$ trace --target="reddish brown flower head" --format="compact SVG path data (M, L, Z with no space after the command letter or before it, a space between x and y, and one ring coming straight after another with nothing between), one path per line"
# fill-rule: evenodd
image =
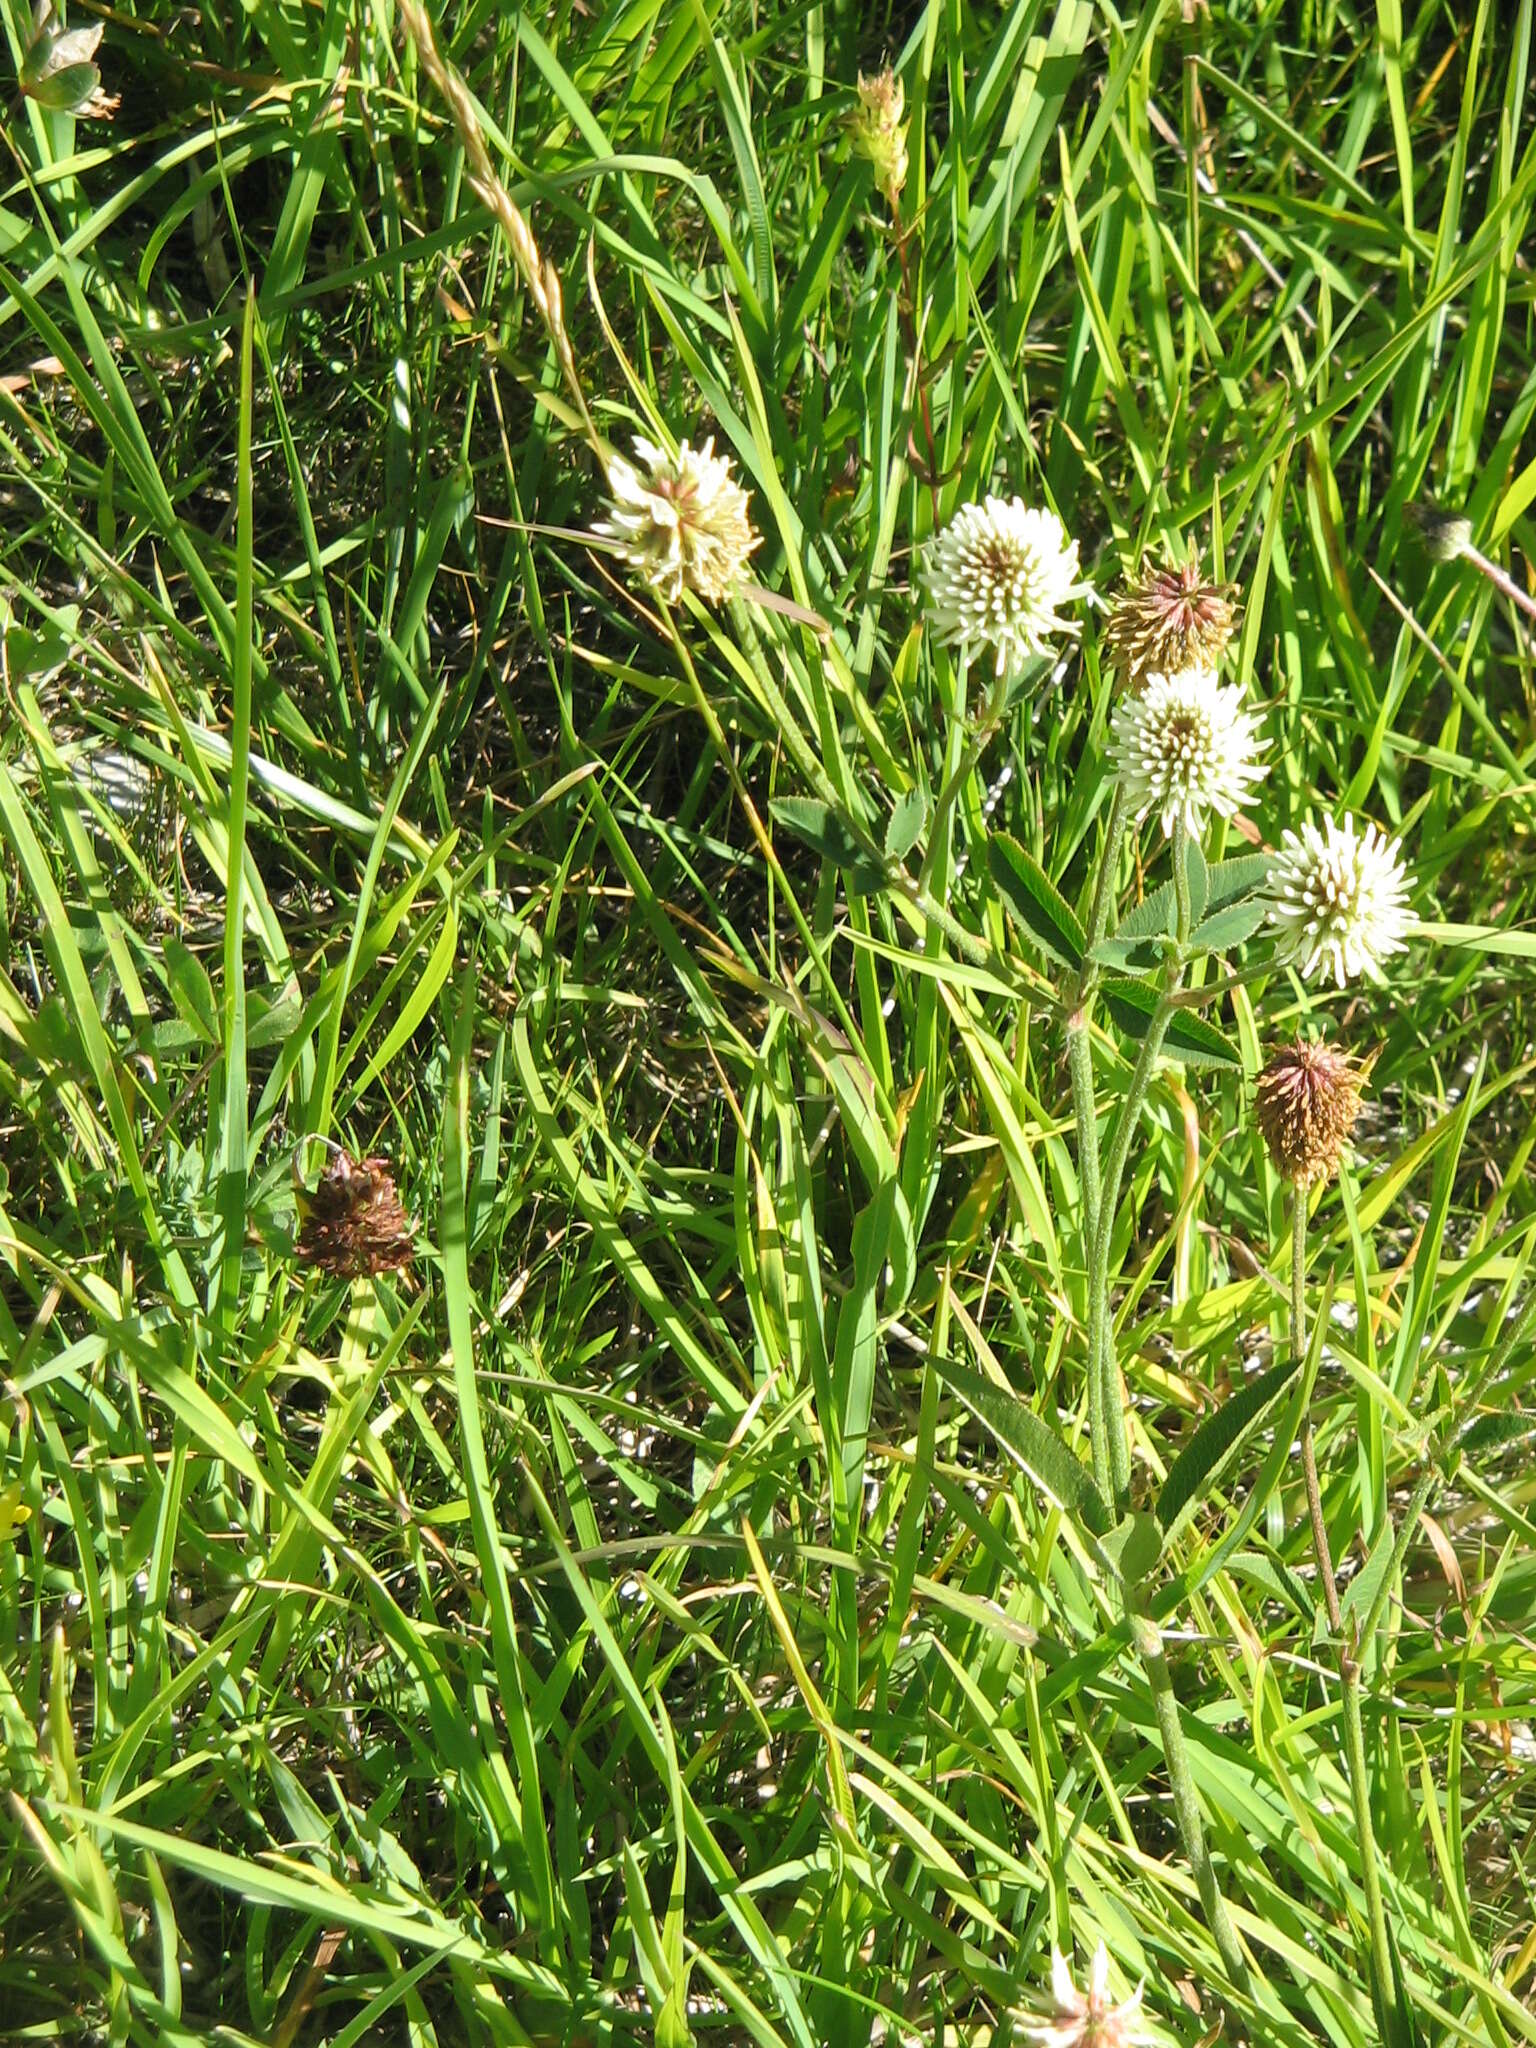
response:
M300 1262L339 1278L354 1279L408 1266L413 1258L414 1229L401 1205L387 1159L376 1155L356 1162L339 1146L333 1152L313 1194L303 1201L303 1220L295 1251Z
M1358 1114L1364 1080L1345 1054L1327 1045L1299 1040L1274 1052L1259 1078L1256 1094L1256 1119L1272 1162L1283 1179L1302 1187L1334 1177Z
M1103 638L1104 651L1131 691L1139 693L1148 674L1175 674L1192 669L1214 671L1231 638L1239 615L1231 599L1232 586L1203 582L1197 559L1182 565L1164 564L1145 571L1123 590L1112 608Z

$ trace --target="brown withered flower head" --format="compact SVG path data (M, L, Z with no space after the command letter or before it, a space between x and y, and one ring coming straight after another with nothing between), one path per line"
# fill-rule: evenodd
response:
M1347 1056L1331 1046L1299 1039L1273 1053L1257 1081L1256 1118L1272 1162L1282 1178L1302 1188L1334 1177L1358 1116L1364 1077Z
M387 1158L373 1155L357 1162L340 1145L334 1145L314 1193L301 1197L302 1221L295 1252L301 1264L316 1267L333 1277L351 1280L409 1266L413 1258L414 1229L401 1204Z
M1214 671L1235 630L1240 612L1231 600L1233 586L1203 582L1197 557L1181 565L1166 563L1147 569L1121 591L1111 610L1103 637L1103 650L1130 690L1139 695L1148 674L1175 674L1191 670Z

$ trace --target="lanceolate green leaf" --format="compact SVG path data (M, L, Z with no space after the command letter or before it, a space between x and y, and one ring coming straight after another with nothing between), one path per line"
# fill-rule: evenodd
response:
M991 876L1011 916L1047 955L1076 972L1082 966L1087 938L1079 920L1038 862L1016 840L1003 833L995 833L988 840L988 863Z
M1171 1540L1206 1500L1294 1378L1300 1362L1290 1358L1261 1375L1223 1403L1201 1423L1173 1463L1159 1494L1155 1513L1167 1540Z
M927 802L922 790L913 787L898 800L887 823L884 846L887 857L894 860L904 860L923 832L927 819Z
M1267 878L1272 865L1272 857L1264 852L1231 858L1208 867L1205 915L1208 919L1229 905L1245 898L1261 887Z
M1239 1050L1214 1026L1194 1012L1178 1009L1170 1020L1164 1041L1164 1057L1188 1064L1227 1067L1240 1072L1243 1066ZM1137 1042L1145 1035L1158 1000L1156 991L1144 983L1118 979L1104 983L1102 991L1106 1008L1118 1029Z
M884 878L880 863L853 828L831 805L817 798L788 796L771 800L769 809L774 820L828 861L843 870L851 887L864 891L878 890Z
M1263 920L1262 905L1250 910L1246 901L1260 888L1270 871L1271 857L1263 853L1239 856L1212 865L1190 858L1192 913L1197 925L1190 940L1195 951L1220 951L1250 935ZM1174 934L1176 906L1172 883L1163 883L1125 914L1113 933L1095 949L1095 957L1107 966L1153 968L1161 957L1162 941ZM1241 903L1245 907L1240 919L1232 908ZM1222 913L1231 913L1230 921L1222 921Z
M1226 952L1253 936L1264 922L1268 907L1263 899L1248 899L1235 902L1206 916L1193 930L1190 943L1191 950L1197 952Z
M948 1361L937 1361L937 1368L945 1384L986 1427L1053 1503L1071 1515L1092 1538L1107 1536L1114 1520L1089 1471L1061 1439L1023 1400L970 1370Z
M1165 942L1174 935L1176 912L1175 894L1171 883L1164 883L1127 912L1114 932L1102 940L1094 950L1094 958L1098 964L1120 968L1153 968L1162 957Z

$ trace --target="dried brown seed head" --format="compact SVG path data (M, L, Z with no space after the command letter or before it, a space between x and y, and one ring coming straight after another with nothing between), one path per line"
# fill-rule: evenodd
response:
M1122 591L1112 608L1103 637L1104 651L1130 690L1139 694L1148 673L1173 674L1193 669L1215 670L1236 628L1239 612L1231 600L1232 586L1203 582L1198 559L1181 565L1163 564L1145 571Z
M413 1258L414 1230L400 1201L387 1159L377 1155L356 1162L339 1145L333 1152L313 1194L303 1200L304 1214L295 1251L300 1262L339 1278L355 1279L409 1266Z
M1256 1119L1272 1162L1282 1178L1302 1188L1334 1177L1357 1119L1364 1077L1346 1055L1331 1046L1300 1040L1273 1053L1260 1076L1256 1092Z

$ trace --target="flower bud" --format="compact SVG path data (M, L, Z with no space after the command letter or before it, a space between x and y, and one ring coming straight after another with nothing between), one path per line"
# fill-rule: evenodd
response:
M102 90L100 70L94 60L104 29L99 21L82 28L67 30L54 12L51 0L43 0L34 17L30 38L23 52L17 79L21 92L47 111L66 113L89 119L110 121L118 110L120 99Z
M1456 560L1466 553L1471 544L1473 531L1471 521L1463 516L1447 512L1430 503L1411 503L1407 509L1410 521L1417 530L1426 551L1434 561L1445 562Z

